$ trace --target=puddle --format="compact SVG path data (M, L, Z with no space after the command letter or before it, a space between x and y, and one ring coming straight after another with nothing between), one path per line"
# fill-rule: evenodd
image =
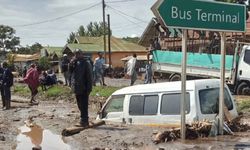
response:
M62 136L54 134L49 130L44 129L39 126L34 124L34 126L32 127L28 127L25 125L19 128L20 132L20 133L17 137L17 145L16 150L20 150L31 149L34 147L41 147L42 150L51 150L55 149L66 150L71 150L71 147L63 141L63 140Z

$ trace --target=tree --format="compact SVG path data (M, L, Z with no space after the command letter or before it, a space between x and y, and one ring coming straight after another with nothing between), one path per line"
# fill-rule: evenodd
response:
M79 36L84 36L95 37L99 37L103 35L104 35L104 23L102 22L91 22L85 27L82 25L79 27L76 33L72 32L70 34L68 40L67 38L67 43L73 43L76 36L76 35ZM105 35L108 35L108 30L107 26L108 28L107 22L106 25ZM111 33L112 35L112 30Z
M15 50L15 47L20 44L20 38L16 36L15 35L16 32L12 27L4 25L0 25L0 49L1 47L4 51L9 50Z
M73 43L75 39L76 35L74 32L71 32L68 39L67 38L67 43Z
M33 44L30 48L31 53L33 54L39 52L40 52L40 51L43 47L40 43L37 43Z
M48 58L49 57L43 57L39 59L38 64L42 69L43 70L48 70L49 69L51 65L50 66L50 62Z
M140 39L139 37L123 37L122 39L126 41L134 43L138 43Z
M77 32L79 36L86 36L87 34L86 30L85 30L84 26L81 25L78 30L78 32Z

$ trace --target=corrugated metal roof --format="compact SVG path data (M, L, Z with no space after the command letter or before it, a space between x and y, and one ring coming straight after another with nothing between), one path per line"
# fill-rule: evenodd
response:
M111 51L114 52L143 52L147 49L146 48L137 44L123 40L119 38L113 37L112 35L111 40ZM91 51L103 51L103 36L100 37L76 37L76 41L77 41L79 45L80 43L79 47L83 47L84 50ZM107 51L108 49L108 44L107 46ZM70 45L72 44L67 44ZM84 46L85 45L87 46ZM84 48L85 47L87 48Z
M25 62L29 61L38 60L40 57L40 53L37 53L32 55L18 54L12 54L10 55L14 56L14 62Z
M54 51L58 56L62 56L62 53L63 47L52 47L49 46L42 48L42 50L46 49L49 54L52 54Z

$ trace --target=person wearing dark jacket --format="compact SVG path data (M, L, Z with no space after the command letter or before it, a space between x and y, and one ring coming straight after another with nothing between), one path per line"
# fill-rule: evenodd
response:
M2 103L3 109L5 109L5 104L4 93L3 82L3 78L4 68L3 70L2 66L0 66L0 88Z
M10 109L11 105L10 106L11 100L11 93L10 89L13 84L13 75L11 71L8 67L8 66L7 62L3 62L3 70L4 68L3 77L3 87L4 97L6 109Z
M78 49L75 52L75 56L70 63L71 82L71 86L73 91L75 94L77 102L77 104L81 114L80 115L80 124L75 125L78 126L86 127L89 125L88 114L88 105L89 95L92 90L92 67L88 59L85 58L82 51Z

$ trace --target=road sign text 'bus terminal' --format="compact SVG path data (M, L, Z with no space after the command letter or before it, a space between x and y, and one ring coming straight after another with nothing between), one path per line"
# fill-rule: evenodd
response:
M226 31L245 32L246 25L245 6L236 4L236 5L224 3L213 2L207 1L185 0L164 0L158 9L160 15L164 21L166 25L179 28L196 29L211 30Z

